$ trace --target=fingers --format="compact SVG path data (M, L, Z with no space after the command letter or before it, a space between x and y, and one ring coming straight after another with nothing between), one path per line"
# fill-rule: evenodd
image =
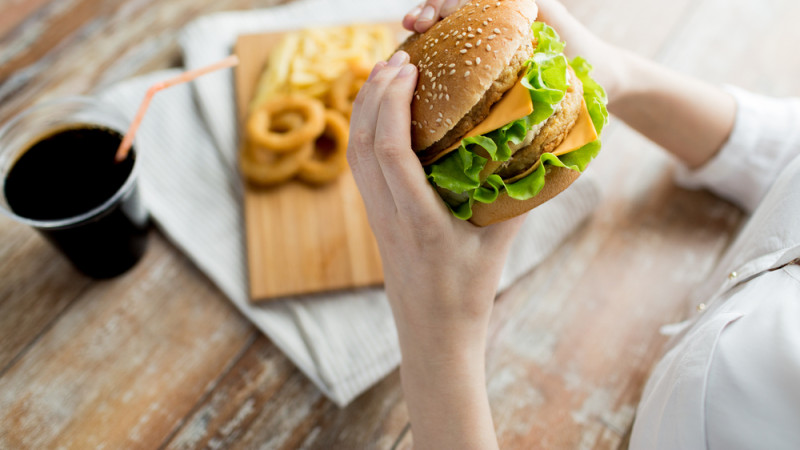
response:
M468 0L429 0L411 10L403 19L403 26L410 31L414 31L422 33L427 30L441 18L447 17L455 11Z
M443 18L448 16L457 10L461 6L466 3L467 0L446 0L443 5L440 12L440 16Z
M430 213L435 209L439 209L439 202L429 184L418 158L411 148L410 124L410 106L417 79L417 70L413 65L407 64L400 70L395 78L387 87L381 100L379 113L377 119L375 135L375 154L398 211L413 215Z
M394 209L394 203L374 151L374 145L376 125L381 100L388 85L395 77L402 67L408 60L408 55L404 52L397 52L388 62L378 63L357 96L351 120L351 133L348 148L348 159L358 186L364 200L368 207L368 211L372 210L378 213L386 213L382 210L388 205Z
M414 25L414 30L420 33L424 32L432 26L439 18L439 13L444 0L427 0L424 8L423 8Z
M422 11L424 4L422 4L417 6L408 13L407 13L402 22L404 28L410 31L415 31L414 26L416 22Z

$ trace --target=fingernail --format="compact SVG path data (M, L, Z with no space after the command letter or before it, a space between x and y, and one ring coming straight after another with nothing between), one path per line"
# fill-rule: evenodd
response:
M435 9L432 6L428 5L422 11L420 15L418 20L428 22L433 21L435 13Z
M447 0L443 5L441 9L441 12L442 16L447 16L451 14L458 8L459 4L459 0Z
M398 67L408 61L409 57L407 53L403 51L397 51L391 58L388 62L388 66Z
M415 19L419 16L422 10L422 6L420 5L419 5L407 14L409 17L413 17Z
M373 68L369 76L368 77L367 81L371 80L376 74L386 66L386 62L382 61L379 61Z
M400 70L399 75L400 76L405 77L410 76L416 72L416 67L412 64L407 64Z

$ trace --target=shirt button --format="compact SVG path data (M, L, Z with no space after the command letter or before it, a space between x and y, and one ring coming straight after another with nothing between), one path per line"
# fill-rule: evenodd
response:
M729 279L732 280L738 277L738 273L735 271L733 271L729 273L728 276Z
M696 308L698 312L702 312L706 310L707 306L705 303L699 303Z

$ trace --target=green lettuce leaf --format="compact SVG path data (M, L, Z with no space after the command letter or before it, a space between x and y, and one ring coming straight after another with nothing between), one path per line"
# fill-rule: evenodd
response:
M440 187L458 194L468 193L468 200L458 205L448 205L455 216L464 220L471 218L473 202L493 203L504 190L510 197L520 200L526 200L538 194L544 186L548 166L558 166L582 172L600 150L599 139L565 155L557 156L550 154L542 154L540 166L526 177L508 184L497 175L492 173L486 180L480 180L480 173L489 160L477 154L477 146L483 149L494 161L507 161L511 155L509 142L516 144L522 141L532 127L552 116L556 106L563 98L568 87L566 64L570 64L584 87L584 98L595 129L599 135L607 121L607 99L603 88L588 75L593 68L585 59L578 57L569 62L563 54L564 44L552 28L540 22L535 22L532 28L538 44L533 56L526 64L527 72L521 83L529 89L534 110L530 115L510 123L485 135L463 139L458 149L430 166L426 170L430 181Z
M437 185L458 194L479 188L481 184L479 175L488 160L467 149L467 146L478 145L484 148L491 155L496 153L496 144L490 138L483 136L478 136L462 140L461 146L441 161L429 167L428 178Z

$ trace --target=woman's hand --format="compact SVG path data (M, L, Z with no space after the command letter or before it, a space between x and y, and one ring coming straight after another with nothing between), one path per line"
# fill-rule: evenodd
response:
M405 52L398 52L387 62L378 62L354 103L348 159L365 204L369 220L379 246L384 268L385 285L397 327L403 358L401 372L417 446L447 448L487 447L496 445L485 389L484 360L486 334L497 285L511 242L524 218L519 218L482 229L455 218L431 187L410 143L410 105L418 74Z

